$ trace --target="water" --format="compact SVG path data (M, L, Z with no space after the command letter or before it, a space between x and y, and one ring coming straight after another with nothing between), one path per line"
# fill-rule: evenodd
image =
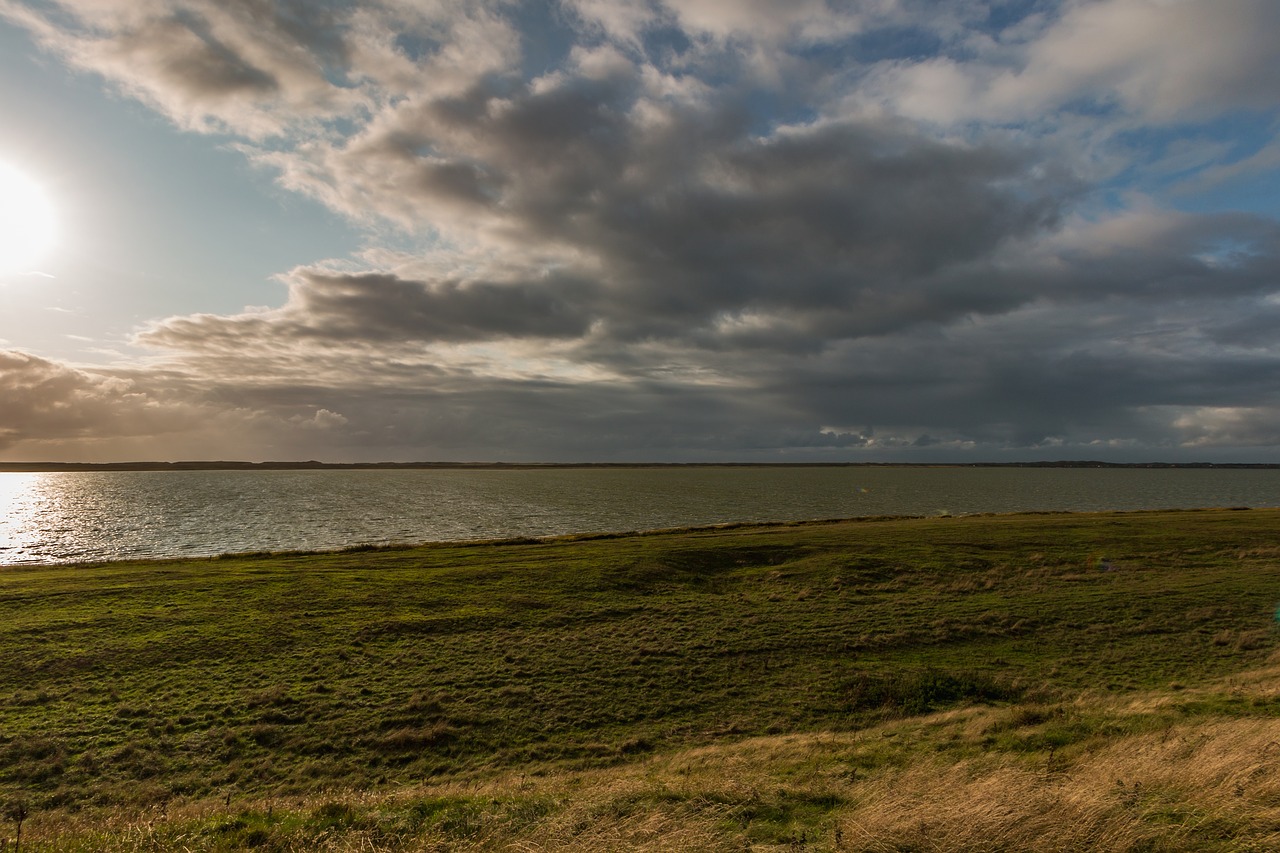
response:
M338 548L363 543L379 544L635 530L744 521L778 521L882 515L932 515L1041 510L1120 510L1225 506L1280 506L1280 470L951 468L706 468L650 469L211 471L174 472L0 473L0 564L47 563L142 557L207 556L226 552Z

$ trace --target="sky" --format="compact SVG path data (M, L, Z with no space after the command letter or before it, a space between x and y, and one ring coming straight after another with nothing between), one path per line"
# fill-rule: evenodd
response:
M103 461L199 459L365 461L997 462L1078 459L1124 462L1280 462L1280 2L1273 0L550 0L0 0L0 461Z

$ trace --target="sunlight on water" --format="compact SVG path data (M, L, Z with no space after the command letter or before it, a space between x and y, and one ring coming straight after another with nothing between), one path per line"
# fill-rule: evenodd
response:
M30 523L28 505L29 497L34 492L33 483L41 475L35 474L0 474L0 562L16 562L14 558L21 550L23 543L30 537L29 530Z
M1280 470L752 468L695 468L687 469L618 469L323 471L103 472L0 474L0 565L150 557L204 556L241 551L331 549L357 545L639 530L735 522L780 521L884 515L960 515L981 512L1174 508L1280 505Z

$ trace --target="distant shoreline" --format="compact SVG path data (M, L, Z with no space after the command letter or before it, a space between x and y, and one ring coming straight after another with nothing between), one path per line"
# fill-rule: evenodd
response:
M229 461L186 461L170 462L148 461L98 463L72 462L0 462L0 473L113 472L212 471L373 470L540 470L563 469L677 469L700 468L1059 468L1082 469L1280 469L1280 463L1168 463L1164 462L1122 463L1085 460L1060 461L912 463L890 462L618 462L544 463L516 462L416 462L331 463L313 461L279 461L257 462Z

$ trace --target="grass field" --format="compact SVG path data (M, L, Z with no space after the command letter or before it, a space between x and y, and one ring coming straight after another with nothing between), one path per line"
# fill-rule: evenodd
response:
M455 849L1262 850L1280 849L1280 510L870 520L519 542L0 570L0 788L9 850L22 826L22 850L451 850Z

